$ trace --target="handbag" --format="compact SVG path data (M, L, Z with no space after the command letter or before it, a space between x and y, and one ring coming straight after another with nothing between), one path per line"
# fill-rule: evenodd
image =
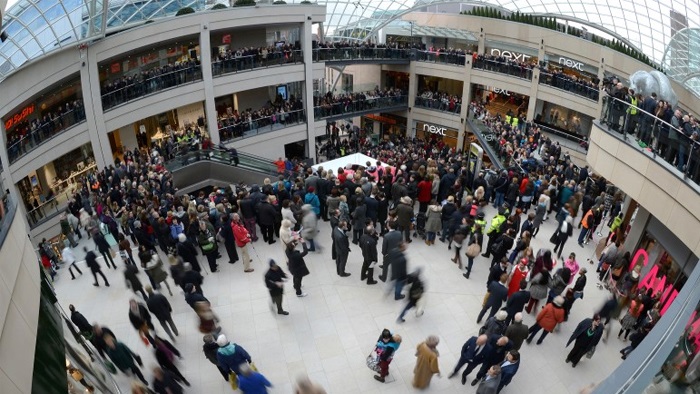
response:
M380 372L379 361L379 356L374 349L367 357L366 360L366 364L369 369L375 372Z
M596 348L596 347L594 344L588 351L585 356L589 359L591 359L595 352Z
M213 250L214 250L215 244L212 242L208 242L210 243L203 244L201 247L204 252L209 252Z
M234 391L238 390L239 385L238 384L238 379L237 375L233 372L229 372L229 382L231 387Z
M468 246L466 251L466 255L471 258L474 258L479 255L481 251L481 247L477 243L473 243Z
M552 234L552 235L549 240L551 243L556 245L558 241L559 229Z
M487 292L484 297L483 299L482 306L483 307L485 307L487 303L490 296L490 292L487 291Z

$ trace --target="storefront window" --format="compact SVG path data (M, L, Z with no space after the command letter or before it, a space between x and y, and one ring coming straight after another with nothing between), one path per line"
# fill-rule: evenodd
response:
M438 144L442 143L453 148L457 148L457 141L459 134L458 130L451 129L438 125L422 122L415 122L415 132L416 138L431 141Z
M575 137L589 137L592 126L593 118L589 116L557 104L544 101L538 100L535 110L535 122L560 132L571 134Z
M529 105L529 97L509 91L508 89L497 87L472 84L472 100L481 105L485 106L491 116L495 116L499 114L504 118L507 116L525 116Z

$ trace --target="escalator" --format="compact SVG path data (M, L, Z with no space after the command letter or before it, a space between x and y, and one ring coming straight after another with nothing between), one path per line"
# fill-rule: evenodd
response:
M239 151L235 156L230 150L218 149L192 149L187 152L178 154L173 158L165 162L165 167L173 176L174 187L178 189L177 195L189 193L196 190L211 186L224 187L241 183L249 184L262 184L265 178L275 179L278 175L276 166L271 160Z

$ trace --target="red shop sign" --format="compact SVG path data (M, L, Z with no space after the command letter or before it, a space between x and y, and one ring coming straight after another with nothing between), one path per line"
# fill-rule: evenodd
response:
M120 72L121 67L120 64L121 63L116 62L111 65L111 73L115 74Z
M8 130L15 125L25 119L34 112L35 106L34 104L31 104L25 108L21 111L17 113L13 116L9 118L5 121L5 129Z

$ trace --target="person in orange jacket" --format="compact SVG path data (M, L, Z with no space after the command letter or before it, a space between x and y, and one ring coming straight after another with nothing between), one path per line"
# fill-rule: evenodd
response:
M547 304L540 312L537 317L536 322L528 331L529 332L529 336L526 341L529 345L531 343L534 337L539 331L543 329L543 331L537 342L537 345L541 344L544 338L555 329L556 325L564 321L565 314L563 306L565 299L561 296L556 296L552 303Z
M248 273L255 270L249 266L251 261L248 251L248 245L251 241L251 237L248 231L244 226L238 214L234 214L231 224L236 244L241 250L241 255L243 260L244 266L244 272Z

